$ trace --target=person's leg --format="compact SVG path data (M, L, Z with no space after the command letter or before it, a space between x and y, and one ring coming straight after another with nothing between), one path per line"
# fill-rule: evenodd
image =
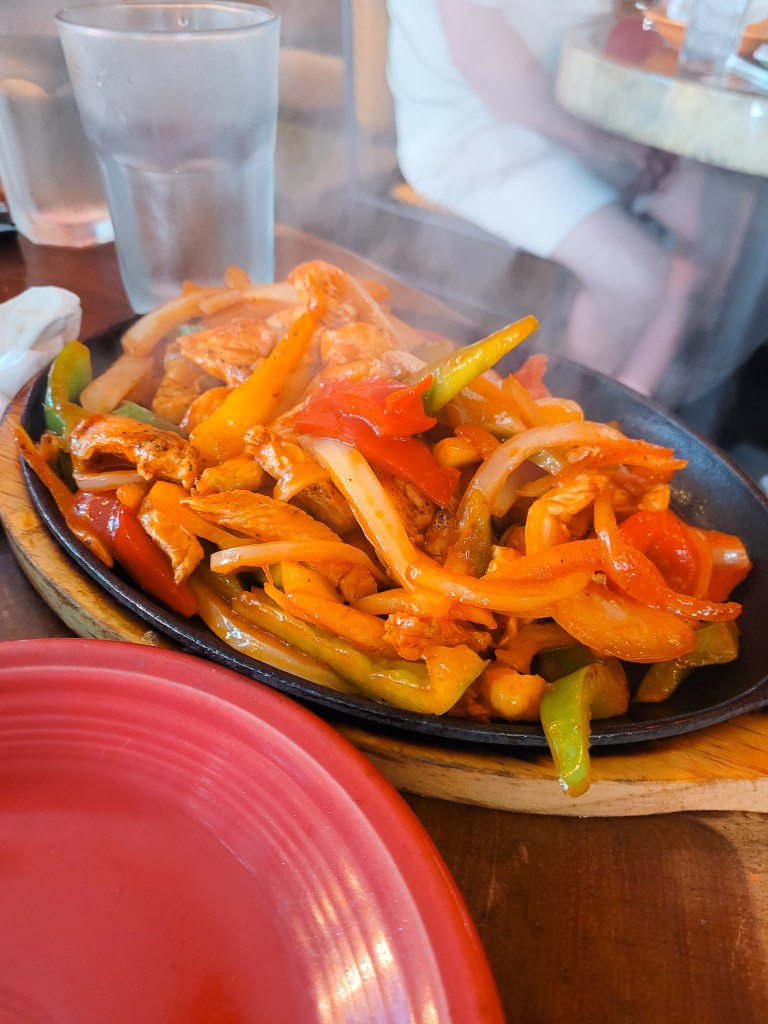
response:
M554 253L554 258L570 269L580 280L582 287L574 302L568 326L568 355L577 361L623 380L640 391L651 392L677 348L684 330L695 270L690 264L670 253L628 213L617 204L600 208L569 233Z

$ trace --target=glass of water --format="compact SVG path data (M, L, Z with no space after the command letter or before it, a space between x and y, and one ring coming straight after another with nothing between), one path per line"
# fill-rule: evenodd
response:
M0 176L13 220L21 234L37 244L83 247L112 240L112 229L96 158L83 132L54 18L59 4L37 0L0 2Z
M270 9L231 0L176 2L122 0L65 9L57 15L59 32L84 128L99 160L114 228L121 275L132 309L143 313L177 294L186 279L203 286L222 284L227 265L239 265L257 282L273 280L274 210L274 155L277 115L279 19Z

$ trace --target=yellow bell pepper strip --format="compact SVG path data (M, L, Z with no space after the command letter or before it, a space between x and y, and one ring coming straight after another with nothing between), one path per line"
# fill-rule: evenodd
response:
M82 391L92 380L91 358L89 349L79 341L75 340L68 343L59 351L48 372L46 390L43 403L44 417L47 428L61 436L68 437L73 427L85 417L86 411L76 402Z
M597 496L594 506L594 527L604 553L605 569L610 580L629 596L651 607L668 611L692 620L721 621L737 618L741 611L741 605L735 602L719 603L703 600L673 591L668 585L656 565L643 553L624 541L617 524L610 495L605 491Z
M307 656L268 632L258 628L235 612L226 597L205 582L205 577L198 568L187 581L197 601L199 615L211 631L233 649L277 669L342 692L355 692L354 687L346 683L334 672L318 661Z
M694 629L680 617L666 610L649 607L600 583L590 583L579 592L557 600L549 608L550 616L576 640L605 657L614 656L624 661L644 663L668 660L688 653L696 647L696 635Z
M409 384L416 385L431 375L432 382L422 397L425 412L430 416L438 411L465 387L492 367L503 357L529 336L538 326L538 322L534 316L526 316L471 345L457 349L444 358L413 373L408 379Z
M311 623L357 646L368 653L394 655L391 645L385 641L385 622L375 616L350 607L337 598L330 598L298 588L289 590L281 574L282 591L267 582L262 589L279 607L295 617Z
M486 667L480 678L481 691L493 711L505 719L510 720L536 721L540 719L540 704L542 696L550 686L540 674L523 673L495 660Z
M591 719L614 717L626 713L629 697L625 674L617 672L613 662L593 662L557 680L541 695L540 716L546 739L554 760L561 786L568 795L576 798L586 792L590 784L590 745Z
M218 408L192 431L190 441L208 463L220 462L240 454L244 447L244 435L250 427L268 422L281 402L289 379L307 356L317 324L317 319L313 313L303 313L292 325L270 354L251 374L246 380L231 391Z
M300 590L312 595L331 601L340 601L339 591L317 570L297 563L284 561L280 565L281 585L286 593L292 593Z
M112 567L114 560L112 553L98 533L73 512L74 496L67 486L40 453L37 447L22 426L15 426L14 434L21 456L48 490L67 527L78 540L107 567Z
M244 618L295 647L302 652L323 662L367 696L402 709L422 713L440 715L449 711L484 668L486 662L466 646L433 648L423 663L366 655L351 644L270 604L261 593L253 591L233 600L233 610Z
M498 659L524 673L529 673L534 657L543 651L553 647L562 647L572 643L572 637L561 627L553 622L530 622L520 627L514 635L503 640L501 647L497 647L496 655Z
M97 532L113 554L115 560L142 589L187 619L197 612L197 602L186 581L176 582L170 561L144 529L136 514L107 492L91 493L81 492L76 496L73 506L74 515L80 517Z
M134 513L138 513L151 487L151 482L143 480L123 484L114 489L117 499Z
M725 663L735 660L739 650L737 625L734 621L710 623L701 627L696 633L697 644L692 652L671 661L654 664L645 674L634 697L634 701L642 703L665 701L694 668Z

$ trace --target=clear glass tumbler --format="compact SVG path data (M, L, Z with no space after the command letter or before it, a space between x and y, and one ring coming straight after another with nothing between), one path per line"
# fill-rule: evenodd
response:
M222 283L227 265L240 265L256 282L273 280L274 213L274 156L277 114L279 19L270 9L231 0L154 2L108 2L62 10L56 18L84 129L97 154L111 211L122 278L132 309L143 313L177 294L186 279L203 286Z
M679 57L679 66L683 72L696 75L720 77L726 73L730 58L738 52L751 4L750 0L692 0L684 38Z
M79 247L111 241L113 233L96 158L84 134L56 27L55 16L59 4L29 0L25 3L0 3L0 176L12 218L21 233L35 243Z

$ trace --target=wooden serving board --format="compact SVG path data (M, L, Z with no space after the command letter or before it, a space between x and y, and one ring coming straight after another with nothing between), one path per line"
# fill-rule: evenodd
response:
M691 810L730 810L768 812L768 714L755 711L695 733L618 748L593 749L592 786L585 795L573 801L560 790L548 753L523 750L493 752L392 735L369 728L335 724L340 731L367 756L396 787L405 792L521 812L577 816L627 816ZM16 455L12 429L18 421L23 399L17 398L0 424L0 518L20 567L43 599L72 631L79 636L122 641L172 648L176 646L122 607L78 568L48 533L32 505Z

